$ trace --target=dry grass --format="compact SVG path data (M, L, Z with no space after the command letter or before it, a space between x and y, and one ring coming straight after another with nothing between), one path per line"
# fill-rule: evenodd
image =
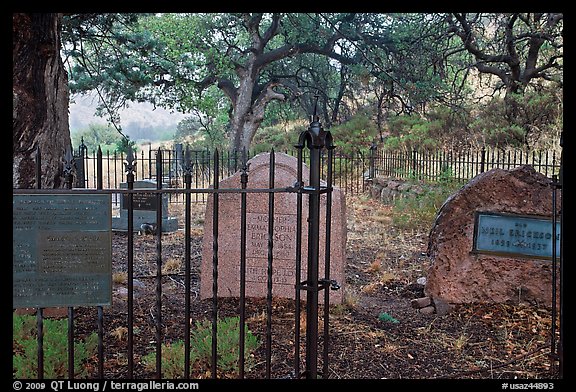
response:
M110 334L113 338L117 339L117 341L122 341L127 340L128 331L128 327L120 326L111 331Z
M181 260L174 258L169 258L169 259L163 262L162 269L162 273L163 275L174 274L179 273L181 269L182 264Z
M114 284L126 284L128 279L127 277L127 273L125 272L114 272L112 275L112 280Z
M361 287L363 288L361 289L362 293L369 295L372 295L377 292L377 291L381 286L382 285L378 282L374 282L376 283L370 283Z
M394 281L398 279L398 275L393 272L387 271L385 271L379 275L379 283L381 284L385 284Z
M473 378L477 377L496 378L500 377L539 378L554 366L550 356L550 336L551 322L549 309L533 306L517 306L505 304L470 304L459 308L444 318L435 317L423 326L413 328L411 337L405 337L401 346L393 335L373 345L376 350L399 360L417 363L419 357L411 351L417 347L433 353L442 353L455 361L438 374L447 377ZM347 290L360 298L365 295L376 299L396 286L401 288L415 282L420 277L425 276L431 263L426 255L429 227L417 226L398 226L386 216L393 215L392 208L365 197L347 198L348 208L348 250L355 255L350 265L356 277L356 288L347 286ZM344 306L334 315L340 329L344 323L353 322L355 312L363 312L357 307L350 307L347 314ZM407 320L399 317L402 326ZM356 328L359 337L363 334ZM371 342L366 341L366 346L370 346Z
M381 260L380 259L376 259L366 268L365 272L370 273L375 273L379 272L382 268Z

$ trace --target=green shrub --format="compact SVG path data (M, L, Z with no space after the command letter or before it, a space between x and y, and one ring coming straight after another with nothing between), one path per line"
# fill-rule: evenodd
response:
M385 312L383 312L379 314L378 318L380 321L392 323L399 323L399 320L398 320L392 316Z
M15 378L22 379L38 379L37 369L38 353L36 316L13 314L13 373ZM68 378L68 346L67 319L55 320L46 318L43 323L44 379ZM93 333L83 341L76 341L74 345L74 371L75 377L87 377L87 372L83 365L85 361L96 353L98 340L97 334Z
M392 213L393 224L398 227L404 229L415 229L430 228L434 222L438 211L443 204L450 195L462 185L451 179L447 176L441 178L441 181L429 187L421 194L415 197L397 198L394 202Z
M237 373L239 368L238 362L239 356L239 342L240 330L239 317L229 317L217 321L217 351L218 355L217 364L218 371L228 375L233 375ZM210 320L196 321L195 328L191 333L190 362L192 366L196 365L203 368L210 368L212 355L212 324ZM162 345L162 365L163 377L172 378L182 377L184 373L184 344L181 340ZM259 343L256 337L246 327L245 332L245 364L248 368L251 364L251 353L259 347ZM143 363L150 370L155 369L156 361L156 353L152 352L143 357Z
M366 114L355 114L349 121L333 127L330 130L339 153L347 155L353 155L360 149L368 149L377 136L377 130L376 125L372 119Z
M183 377L184 371L184 361L185 357L184 342L180 340L175 341L175 342L162 345L162 369L163 377L171 379ZM156 363L156 353L152 352L144 356L142 360L146 368L149 370L155 369ZM190 355L192 364L196 359L196 353L192 349Z

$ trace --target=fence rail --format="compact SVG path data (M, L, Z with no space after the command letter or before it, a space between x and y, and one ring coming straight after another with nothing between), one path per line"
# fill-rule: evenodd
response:
M536 151L528 152L516 149L507 150L484 148L477 150L455 151L426 151L406 150L400 151L378 150L373 146L370 152L370 178L378 175L395 177L403 179L414 179L430 181L438 181L444 179L451 179L461 182L465 182L486 171L496 168L509 170L522 165L532 165L536 171L550 178L554 175L558 175L560 168L560 154L554 150L548 151Z
M379 175L393 177L400 179L414 179L427 181L454 180L464 183L481 173L496 168L509 170L522 165L532 165L535 170L550 178L554 175L559 175L560 165L560 155L556 150L534 151L528 152L518 149L497 149L485 147L477 150L451 151L446 150L428 151L379 149L374 145L369 149L358 149L352 153L345 154L335 150L333 156L333 184L341 189L348 195L361 194L365 189L364 179ZM102 165L102 189L118 189L126 180L124 163L127 157L122 153L107 153L103 155L98 149L88 153L87 147L81 144L76 160L78 177L76 187L97 189L98 164ZM162 158L163 183L165 188L177 188L182 186L184 181L183 166L183 147L177 144L173 149L142 150L135 155L134 180L150 179L156 181L157 174L156 157L160 151ZM191 171L192 187L201 189L210 188L216 174L219 180L232 175L240 169L242 154L235 151L224 151L219 154L218 173L214 173L214 153L208 150L190 150L192 166ZM321 177L325 179L327 168L327 154L321 153ZM193 194L192 203L206 203L206 193ZM184 203L184 198L179 194L169 194L169 202L174 203ZM283 152L295 157L299 152L295 149ZM305 163L309 164L309 157L306 151L303 157ZM248 159L257 153L248 151ZM113 198L113 202L118 205L118 198Z
M98 150L94 150L89 154L87 149L81 147L76 158L77 173L82 173L76 180L76 187L83 188L97 188L97 182L98 164L102 165L102 189L120 189L120 184L126 182L125 165L126 157L124 153L109 153L103 154ZM167 188L177 188L182 186L184 182L183 159L182 148L155 150L150 148L146 151L142 150L135 154L134 181L148 179L156 181L157 173L156 158L161 152L163 185ZM351 155L333 153L333 178L334 184L348 194L357 194L362 192L364 187L363 176L367 171L370 165L369 152L359 150ZM212 185L215 177L213 152L206 150L190 150L192 166L191 170L192 188L205 189ZM241 154L236 151L222 151L218 157L218 181L232 175L241 169ZM328 168L326 151L322 151L320 156L321 162L321 178L325 180ZM207 201L205 192L193 195L192 203L203 203ZM180 194L169 194L169 201L179 203L185 202ZM288 155L298 157L298 149L283 151ZM304 162L309 165L310 157L308 152L304 150L303 157ZM246 156L251 159L257 153L248 151ZM113 201L117 206L119 199L113 197Z

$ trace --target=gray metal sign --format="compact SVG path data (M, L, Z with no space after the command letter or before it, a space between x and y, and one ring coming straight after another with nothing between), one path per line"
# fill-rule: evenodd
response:
M547 259L552 259L554 243L556 247L557 257L559 257L560 241L560 222L556 223L556 240L552 241L553 233L551 219L521 215L476 212L473 246L473 251L480 253L515 255L532 258Z
M111 290L112 286L111 269L111 194L83 193L41 194L37 193L13 195L13 308L28 307L78 306L90 306L111 305Z

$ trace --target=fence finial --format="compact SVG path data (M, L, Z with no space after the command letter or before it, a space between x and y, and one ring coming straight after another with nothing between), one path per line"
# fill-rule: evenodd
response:
M65 183L70 190L72 187L73 176L75 169L74 162L74 158L71 150L71 146L68 146L65 153L64 160L63 175L64 173Z
M124 163L125 169L126 174L132 173L135 169L136 163L132 148L129 144L127 147L127 149L126 162Z
M310 144L308 148L323 148L325 145L325 141L327 132L323 129L322 125L319 120L319 116L317 116L317 105L319 96L315 95L316 100L313 113L312 120L307 131L310 137L311 146Z

